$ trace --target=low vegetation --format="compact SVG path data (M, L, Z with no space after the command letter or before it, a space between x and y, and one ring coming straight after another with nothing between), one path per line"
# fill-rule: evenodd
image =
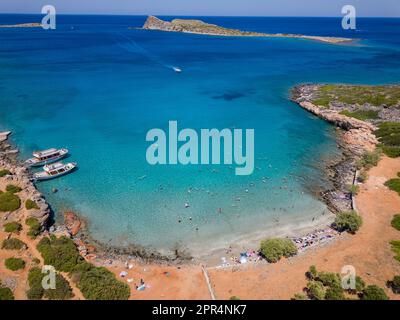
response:
M271 238L272 239L267 239L261 242L260 248L260 252L265 258L269 262L274 263L278 261L283 257L289 257L297 254L297 248L293 242L289 239Z
M31 199L27 199L25 202L25 208L28 210L35 209L39 209L38 205L32 200Z
M22 241L16 238L11 238L3 240L1 249L12 250L20 250L27 247L25 243Z
M38 220L39 219L37 219L33 217L28 217L25 222L30 228L27 234L30 238L36 238L36 236L40 234L41 230L41 226Z
M400 89L396 86L370 86L348 85L335 85L325 85L320 87L313 101L314 104L320 105L328 107L330 102L338 102L350 105L358 104L359 105L369 104L375 106L380 106L385 105L389 107L399 104L400 100Z
M13 193L9 192L4 192L0 191L0 211L3 212L9 212L14 211L20 208L21 202L19 197Z
M7 169L1 169L0 172L0 177L3 177L7 175L11 175L12 173Z
M55 289L44 289L42 284L43 278L46 275L38 267L34 267L29 270L28 277L29 289L27 292L27 296L29 300L39 300L44 297L50 300L67 300L73 297L72 289L67 281L61 274L57 273L56 276Z
M5 261L5 265L7 269L14 271L19 270L24 268L26 263L25 262L25 261L19 258L10 257L12 258L7 258Z
M391 179L386 182L385 181L385 186L386 186L390 189L400 194L400 178L393 178L395 179Z
M360 189L361 188L357 185L353 184L349 186L348 189L349 193L353 196L355 196L359 193Z
M9 223L5 223L3 227L5 232L12 233L16 233L18 234L22 229L22 225L20 223L16 222L11 222Z
M37 246L38 251L42 254L44 260L44 264L53 266L56 270L64 272L70 272L77 264L83 260L83 259L79 254L73 241L66 237L62 237L58 238L53 235L49 237L45 237L41 239Z
M391 248L395 255L394 258L398 261L400 262L400 241L398 240L394 240L390 242Z
M6 186L6 191L15 194L13 193L17 193L21 191L23 191L21 190L23 189L18 186L11 184L10 184Z
M375 285L368 285L363 291L361 298L361 300L389 300L389 297L388 297L383 289Z
M0 301L5 300L14 300L14 296L12 290L9 288L2 285L1 280L0 283Z
M368 170L372 168L373 167L377 166L382 156L382 150L379 148L377 148L373 151L369 151L365 152L357 162L357 169L361 170L362 169Z
M357 177L357 181L361 183L363 183L367 181L368 177L368 173L364 168L363 171L362 169Z
M379 112L375 110L357 110L353 112L351 112L347 110L343 110L340 114L350 117L351 117L364 121L371 119L378 119L379 117Z
M348 212L342 212L337 214L335 218L335 220L333 224L333 227L340 232L348 231L350 233L354 233L359 230L362 224L362 218L354 211L350 211Z
M387 300L388 298L383 289L376 286L366 286L362 278L356 276L355 281L355 285L353 288L345 289L343 287L342 280L339 274L330 272L318 272L315 266L311 266L309 270L306 272L306 276L309 281L304 289L304 293L295 294L293 300L337 300L358 299L356 298L367 300Z
M385 154L390 157L395 158L400 156L400 123L394 122L384 122L379 125L379 129L375 131L375 134L380 143L380 147Z
M103 267L96 267L92 266L89 270L81 273L80 281L76 284L86 299L93 300L127 300L130 295L130 289L128 285L117 280L112 272Z
M397 230L400 231L400 214L395 214L391 222L391 226Z
M117 280L114 274L105 268L95 266L85 261L80 255L74 243L71 239L64 237L56 238L55 236L52 236L41 239L37 247L44 259L45 264L54 266L56 270L60 271L69 272L71 277L86 299L97 300L125 300L129 298L130 294L130 289L128 285Z
M392 289L393 293L398 294L400 294L400 275L395 275L393 279L387 282L387 286Z

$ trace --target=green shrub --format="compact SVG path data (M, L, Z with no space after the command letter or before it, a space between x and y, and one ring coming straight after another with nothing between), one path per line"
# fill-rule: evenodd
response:
M384 154L385 153L388 157L392 158L395 158L400 157L400 147L390 146L386 146L382 145L381 147Z
M289 239L270 238L272 239L266 239L261 242L260 251L262 255L266 258L266 260L273 263L279 261L281 257L289 257L294 255L297 253L297 249L294 243Z
M232 296L231 295L230 300L240 300L240 298L236 296Z
M400 294L400 277L399 275L395 275L393 279L394 280L388 281L388 287L390 287L395 294Z
M335 220L332 226L340 232L347 231L351 233L355 233L361 227L362 223L362 219L355 211L352 211L348 212L342 212L337 214Z
M12 290L10 288L6 287L3 287L0 283L0 301L5 300L14 300L14 296Z
M400 214L395 214L391 222L391 226L397 230L400 231Z
M313 280L318 276L318 272L315 265L314 265L310 266L310 267L308 272L306 272L306 276L309 280Z
M363 294L362 295L361 300L389 300L389 297L388 297L383 289L375 285L369 285L363 290Z
M359 170L363 168L364 168L368 170L373 167L377 166L381 158L382 154L382 149L378 148L373 151L369 152L365 152L357 162L357 167Z
M29 289L27 292L27 298L30 300L40 300L42 299L44 294L44 290L42 284L42 280L44 276L44 275L41 271L41 269L37 267L34 267L29 270L28 277Z
M40 286L34 286L36 287L31 287L27 290L26 294L28 299L31 300L41 300L43 297L44 293L44 289Z
M400 262L400 241L392 241L390 242L392 250L395 254L395 259Z
M328 300L344 300L345 298L343 291L343 289L339 286L334 286L330 287L326 290L325 299Z
M11 257L13 258L7 258L5 261L5 266L9 269L13 271L19 270L24 268L25 266L25 261L19 258L15 258Z
M356 289L355 287L356 292L361 292L365 289L365 285L366 286L364 281L361 277L357 276L356 277Z
M105 268L101 267L95 267L86 272L83 272L80 280L77 285L86 299L93 300L127 300L130 295L130 289L128 285L117 280L114 274Z
M3 177L7 175L11 175L12 173L7 169L1 169L0 172L0 177Z
M379 112L374 110L357 110L353 112L351 112L347 110L343 110L340 114L350 117L352 117L363 121L371 119L378 119L379 117Z
M307 294L306 296L304 293L296 293L292 299L293 300L308 300Z
M359 193L360 187L357 185L353 185L355 184L351 185L348 188L349 193L353 196L355 196Z
M400 179L398 178L394 178L396 179L391 179L385 182L385 186L386 186L390 189L400 194Z
M315 281L309 281L307 285L307 292L310 299L317 300L322 300L325 298L326 290L321 282Z
M3 240L2 245L2 249L11 250L19 250L24 248L25 246L26 248L26 244L20 240L16 238L9 238L11 239L7 239Z
M11 185L13 184L8 184L6 187L6 191L15 194L13 193L17 193L23 190L22 189L22 188L18 187L20 186Z
M16 222L12 222L4 224L4 230L5 232L14 233L19 233L22 229L22 225L20 223Z
M368 179L368 174L366 170L362 170L362 172L361 170L358 176L357 179L358 182L363 183Z
M77 264L83 260L83 259L79 254L74 242L70 239L63 236L57 239L54 235L49 238L47 237L42 238L37 246L38 251L41 253L44 259L44 263L47 265L52 265L56 270L66 272L70 272Z
M56 274L56 284L55 289L48 289L44 290L44 296L50 300L68 300L72 298L73 296L72 289L69 284L67 280L60 274Z
M379 129L375 131L375 135L376 135L381 145L383 152L390 157L398 157L400 154L400 123L394 122L387 122L379 124Z
M25 202L25 208L28 210L35 209L39 209L38 205L32 200L31 199L27 199Z
M27 291L27 295L28 299L33 300L39 300L44 297L50 300L67 300L73 297L72 289L69 284L67 280L60 274L56 273L56 278L55 289L48 289L44 290L42 285L42 281L46 273L42 273L41 268L35 267L29 270L28 276L29 290Z
M85 261L81 261L83 262L79 262L76 266L74 266L70 273L71 279L75 282L79 282L81 279L83 273L88 271L95 267L94 266L94 265Z
M0 211L4 212L13 211L14 211L20 208L21 203L20 198L16 195L12 193L8 192L1 192L0 190Z
M341 279L339 275L335 273L329 272L319 272L317 278L317 280L321 282L324 286L333 287L341 287Z
M37 219L33 217L28 217L25 222L30 228L30 229L27 234L28 234L29 237L34 238L41 233L41 228L42 228L38 220L39 219Z

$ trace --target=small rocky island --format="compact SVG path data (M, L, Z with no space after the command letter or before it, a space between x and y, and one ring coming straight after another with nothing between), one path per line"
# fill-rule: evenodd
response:
M0 28L35 28L42 27L41 23L21 23L23 24L6 25L0 25Z
M217 25L206 23L200 20L184 19L175 19L170 22L169 21L165 21L153 16L149 16L142 28L146 30L156 30L172 32L179 32L196 34L220 36L262 37L293 38L299 38L335 44L351 42L355 39L333 37L313 36L294 34L285 34L281 33L275 34L271 34L256 32L238 30L225 28Z

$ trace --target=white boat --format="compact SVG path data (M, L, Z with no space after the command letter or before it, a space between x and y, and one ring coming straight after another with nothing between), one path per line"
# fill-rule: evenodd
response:
M46 150L33 152L33 158L31 158L25 161L26 166L40 166L55 162L61 159L67 155L69 150L64 148L60 149L51 148Z
M46 165L43 167L44 171L36 173L33 176L35 180L47 180L55 178L69 173L77 167L77 164L72 162L64 164L60 162L55 163Z
M177 67L173 67L173 70L178 73L181 73L182 71L183 70Z

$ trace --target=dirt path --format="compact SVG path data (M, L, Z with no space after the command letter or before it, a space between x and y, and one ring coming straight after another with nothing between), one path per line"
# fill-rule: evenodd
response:
M40 260L40 265L43 266L44 262L40 252L36 249L37 244L40 240L40 236L36 239L31 239L27 234L30 228L25 224L25 220L29 217L29 211L25 208L24 204L27 199L27 197L24 190L17 194L21 199L21 208L16 213L18 220L23 226L23 230L17 235L13 233L12 238L17 238L27 244L28 249L24 251L4 250L0 249L0 254L1 276L4 277L14 277L17 281L17 286L14 291L15 299L20 300L26 299L26 292L29 287L27 279L29 269L33 265L32 260L35 258ZM18 257L23 259L26 263L25 269L18 271L12 271L5 268L3 271L4 260L10 257ZM85 300L81 292L71 280L67 273L61 273L69 283L74 294L73 300ZM2 178L0 181L0 190L4 190L7 184L13 184L17 185L19 184L13 181L8 181ZM3 232L1 226L0 237L0 241L6 238L7 234Z
M392 159L384 157L377 167L370 170L368 181L362 186L359 194L356 199L359 214L363 217L364 223L359 232L353 236L347 234L324 247L316 248L290 259L282 260L275 264L249 266L243 269L221 270L210 270L209 274L218 299L229 299L233 294L243 299L290 299L296 293L302 291L306 284L305 273L312 264L316 265L319 270L331 271L340 273L343 266L348 265L354 266L358 275L362 277L368 284L376 284L384 288L387 280L391 279L396 274L400 274L400 263L393 259L393 254L390 248L389 241L400 238L400 233L390 226L393 215L400 212L400 198L398 194L387 189L383 184L387 180L396 176L400 169L400 158ZM399 295L394 295L390 290L385 289L391 299L400 299Z

